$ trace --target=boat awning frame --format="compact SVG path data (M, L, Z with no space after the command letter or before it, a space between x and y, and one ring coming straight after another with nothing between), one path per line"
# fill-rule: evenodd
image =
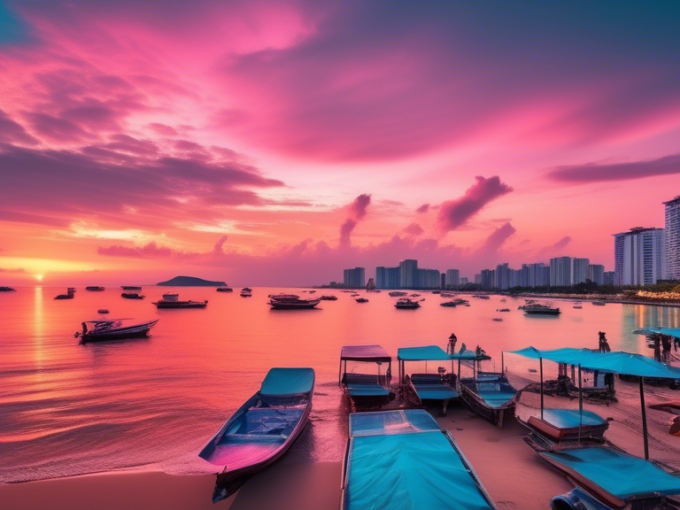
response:
M343 346L341 352L341 360L344 361L373 362L391 362L392 358L380 345L349 345L347 346Z

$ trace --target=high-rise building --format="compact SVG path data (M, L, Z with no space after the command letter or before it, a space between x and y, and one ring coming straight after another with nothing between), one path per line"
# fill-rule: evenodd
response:
M344 269L344 278L343 283L346 288L361 288L365 287L366 282L365 277L365 269L359 267L352 269Z
M446 273L441 273L441 282L440 288L442 289L446 289Z
M460 285L460 274L459 270L455 269L448 269L446 272L446 287L454 288L458 288Z
M665 230L666 262L665 277L674 280L680 280L680 196L674 197L674 199L664 203L665 207Z
M460 279L460 283L461 287L469 283L469 279L466 277L461 277Z
M635 227L628 232L615 234L615 284L619 286L630 285L634 286L653 285L659 280L665 278L666 270L666 239L664 233L664 229Z
M388 267L380 266L376 268L376 288L381 289L396 289L400 287L400 274L399 267Z
M387 270L387 288L392 289L396 289L400 288L400 280L401 282L400 273L400 267L397 266L392 268L388 267Z
M502 290L510 289L510 269L508 263L498 264L495 271L495 288Z
M517 271L517 284L516 286L524 288L529 287L529 266L523 263L521 269Z
M608 272L604 272L604 280L603 278L604 283L602 283L606 286L615 286L615 272L613 271L606 271Z
M400 270L400 288L409 289L413 289L418 287L418 264L417 260L408 259L401 262L399 266Z
M387 282L387 268L383 266L377 266L376 269L376 287L379 289L388 289Z
M415 287L419 288L428 289L436 289L440 288L441 280L440 271L431 269L417 269L417 274L416 283Z
M474 275L474 283L477 284L481 284L482 278L481 273L479 273Z
M480 278L480 283L482 288L486 290L492 290L495 286L495 271L486 269L481 271Z
M545 265L544 263L533 263L528 265L528 287L546 287L550 285L550 267Z
M559 257L550 259L550 286L556 287L565 286L571 286L572 282L571 272L572 270L572 261L571 257Z
M589 266L589 274L588 278L594 283L598 285L604 285L604 276L605 272L603 267L605 266L596 264Z
M589 278L589 273L590 263L589 259L585 258L573 258L572 286L581 283L585 283Z

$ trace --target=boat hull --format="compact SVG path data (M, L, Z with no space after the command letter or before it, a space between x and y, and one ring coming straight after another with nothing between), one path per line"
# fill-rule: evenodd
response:
M298 310L313 309L319 304L320 300L314 300L316 301L301 303L296 303L274 302L270 302L271 309L276 310Z
M89 343L134 338L140 338L148 336L150 330L158 321L158 320L147 323L128 327L106 332L89 332L81 337L81 343Z
M475 390L476 381L468 379L461 379L460 384L460 392L462 401L475 412L498 427L502 427L507 415L513 418L516 405L516 394L512 399L501 405L497 406L490 406ZM482 383L492 381L487 381L481 380Z
M160 301L154 303L158 309L185 309L202 308L206 308L208 301L200 302L191 302L193 301L185 302L164 302Z

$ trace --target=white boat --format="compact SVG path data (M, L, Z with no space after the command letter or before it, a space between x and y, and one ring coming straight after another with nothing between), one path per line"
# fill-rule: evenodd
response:
M311 309L316 307L320 302L322 298L310 299L300 299L299 296L291 294L281 294L277 295L269 295L270 300L268 304L270 305L272 309L284 310L305 309Z
M75 337L80 337L82 343L122 339L143 337L147 336L149 331L159 320L148 321L143 323L129 323L130 319L111 319L109 320L100 320L86 321L82 323L82 332L76 332Z
M152 303L159 309L167 309L190 308L205 308L208 302L207 300L201 301L194 301L190 300L182 301L179 300L179 295L174 293L165 293L162 300Z
M241 297L252 297L252 289L251 289L247 287L243 288L240 294Z

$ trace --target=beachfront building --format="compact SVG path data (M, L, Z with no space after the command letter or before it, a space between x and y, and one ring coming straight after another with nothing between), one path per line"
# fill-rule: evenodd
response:
M604 274L603 281L605 286L615 286L616 279L615 276L615 272L613 271L605 271Z
M550 259L550 286L557 287L566 287L572 285L572 261L571 257L558 257Z
M345 269L344 272L344 280L343 278L344 287L349 288L361 288L365 287L366 283L365 276L365 268L358 267L353 269Z
M652 285L665 277L667 265L666 260L666 241L664 229L636 227L627 232L615 234L615 285L620 286L628 285L635 286Z
M666 266L666 278L674 280L680 280L680 195L672 200L664 203L665 207L665 230Z
M445 284L447 288L457 288L461 285L460 278L460 274L459 270L455 269L448 269L445 274L446 274L446 280Z
M418 260L408 259L401 262L399 266L400 272L400 288L407 289L413 289L418 287Z
M441 278L439 270L431 269L417 269L417 280L416 287L424 289L439 289L441 286Z
M550 285L550 267L542 263L533 263L528 265L528 282L527 287L546 287Z
M495 271L495 288L502 290L510 289L510 274L511 270L508 263L498 264Z
M573 258L572 285L576 285L580 283L585 283L589 278L589 274L590 262L588 258Z
M598 285L604 285L604 265L592 264L589 267L588 275L588 279L592 282Z
M480 276L480 282L482 289L489 290L493 289L495 286L495 271L486 269L481 271Z

